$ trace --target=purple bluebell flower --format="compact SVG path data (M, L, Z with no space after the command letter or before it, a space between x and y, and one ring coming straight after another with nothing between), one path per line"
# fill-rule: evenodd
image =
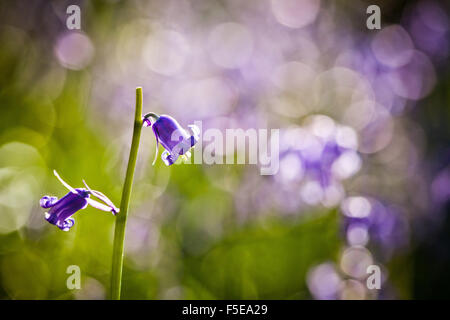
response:
M343 224L343 228L346 233L352 226L358 226L367 230L370 241L377 246L381 250L379 258L390 256L394 250L399 250L408 246L409 240L409 225L403 213L396 206L388 205L375 199L363 197L350 197L342 202L342 210L344 215Z
M153 113L149 113L144 116L143 125L148 127L151 126L156 138L156 151L153 163L155 163L158 153L158 145L161 144L166 150L162 153L161 157L165 164L169 166L176 162L177 158L181 156L189 158L190 156L190 150L197 142L199 138L199 128L194 125L189 125L187 131L173 118L167 115L163 115L159 116ZM155 121L152 123L150 119L151 116Z
M103 211L110 212L116 215L119 211L109 199L99 191L92 190L83 179L83 182L87 188L78 188L74 189L63 180L61 178L55 170L54 172L55 175L59 180L70 192L60 199L52 196L45 196L40 199L40 206L46 209L50 209L45 215L45 219L50 223L57 226L59 228L64 231L68 231L73 226L75 222L71 216L78 211L86 208L88 204ZM104 202L104 204L90 198L91 194Z

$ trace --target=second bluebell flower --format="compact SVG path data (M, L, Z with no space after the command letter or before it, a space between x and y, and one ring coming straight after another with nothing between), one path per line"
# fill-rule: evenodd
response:
M62 179L55 170L54 173L59 180L70 192L60 199L53 196L45 196L40 199L40 206L45 209L49 209L45 214L45 219L50 223L56 226L62 230L67 231L74 225L75 221L71 216L80 210L86 208L88 204L100 210L113 213L115 216L119 211L119 209L115 207L111 200L107 198L104 194L96 190L92 190L84 181L86 188L73 188ZM103 203L97 201L91 198L91 195L102 201Z
M173 118L167 115L158 115L153 113L149 113L144 116L143 125L149 127L151 126L156 138L156 152L153 164L155 163L158 153L158 145L161 144L166 150L162 153L161 157L165 164L169 166L176 162L179 157L182 156L189 158L190 156L190 149L196 144L199 139L199 135L200 131L198 127L194 125L189 125L187 131ZM154 120L153 124L150 118Z

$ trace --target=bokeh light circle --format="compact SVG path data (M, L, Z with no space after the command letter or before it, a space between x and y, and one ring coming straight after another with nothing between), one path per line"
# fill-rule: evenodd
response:
M58 39L54 49L55 54L60 64L64 67L68 69L76 70L80 70L86 67L91 61L94 55L95 49L93 44L90 39L86 34L79 32L70 32L64 34Z
M208 39L208 51L214 63L221 67L233 69L234 68L238 68L244 65L248 61L252 54L254 44L253 36L247 27L238 23L231 22L217 25L211 32Z

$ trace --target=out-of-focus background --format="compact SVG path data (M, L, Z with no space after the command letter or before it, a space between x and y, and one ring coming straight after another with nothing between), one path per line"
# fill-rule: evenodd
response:
M62 196L67 192L52 174L54 168L74 187L81 187L84 178L91 187L106 193L118 206L130 144L136 85L144 88L144 111L170 114L184 126L201 120L204 128L280 128L280 171L274 176L262 176L257 165L164 165L160 158L152 168L155 140L151 129L144 127L126 235L123 299L377 299L450 298L450 209L449 8L444 1L204 0L134 1L2 1L0 5L0 299L106 299L111 265L114 216L89 207L75 214L75 226L67 233L46 222L38 201L44 195ZM66 8L72 3L81 7L81 31L66 29ZM368 30L366 8L373 3L381 7L382 30ZM381 290L371 290L366 287L367 266L378 265L382 273ZM77 264L81 271L81 290L68 290L66 267Z

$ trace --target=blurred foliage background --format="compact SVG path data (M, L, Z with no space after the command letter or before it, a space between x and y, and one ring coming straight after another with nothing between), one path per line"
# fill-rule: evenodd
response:
M51 173L55 168L73 187L81 187L83 179L119 204L131 137L135 87L144 87L144 110L173 115L184 126L201 120L204 128L280 128L280 170L275 176L261 176L257 165L164 165L160 158L152 168L155 140L151 130L144 127L126 234L123 299L371 299L448 298L450 285L449 212L450 181L449 116L449 7L442 1L321 1L317 0L131 1L1 1L0 7L0 299L106 299L109 287L114 217L89 207L75 214L75 226L67 233L46 222L38 200L46 194L61 197L67 192ZM366 29L366 8L373 3L381 7L382 30ZM366 267L372 264L382 267L382 290L368 290ZM81 30L66 29L66 8L72 3L81 7ZM79 265L82 281L81 290L69 290L66 285L69 265Z

